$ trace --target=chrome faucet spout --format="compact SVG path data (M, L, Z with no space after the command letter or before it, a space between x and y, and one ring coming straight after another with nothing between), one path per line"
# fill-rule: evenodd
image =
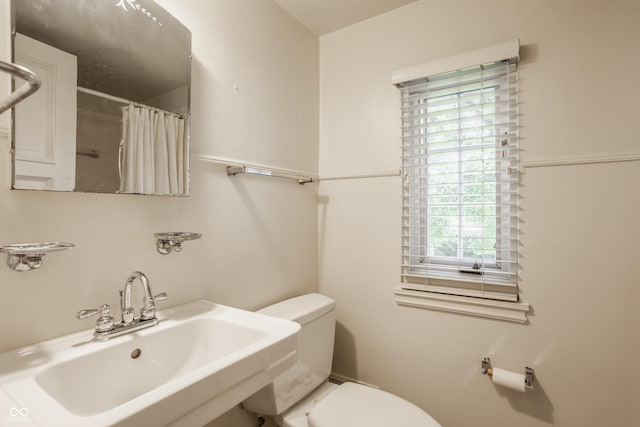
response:
M135 313L131 303L131 292L133 285L136 281L140 282L143 288L144 295L143 300L143 306L140 312L140 320L149 320L155 318L155 300L152 294L148 277L143 273L135 270L126 280L124 288L121 292L122 325L128 325L134 322Z

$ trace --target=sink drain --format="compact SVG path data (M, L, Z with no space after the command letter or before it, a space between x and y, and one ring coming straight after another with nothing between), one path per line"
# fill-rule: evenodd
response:
M132 359L137 359L141 354L141 350L139 349L134 349L131 353L131 355L130 355Z

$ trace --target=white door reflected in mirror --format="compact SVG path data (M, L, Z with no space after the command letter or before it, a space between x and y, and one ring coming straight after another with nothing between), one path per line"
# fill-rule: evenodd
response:
M40 90L16 106L15 123L16 139L21 142L15 146L15 163L14 188L25 189L54 189L62 191L73 191L75 186L76 124L76 102L77 58L73 55L20 34L16 34L15 42L16 54L16 62L32 70L40 77L42 84Z

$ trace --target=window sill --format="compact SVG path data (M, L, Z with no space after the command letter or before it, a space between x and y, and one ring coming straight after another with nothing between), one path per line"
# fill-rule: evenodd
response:
M429 309L475 316L501 320L524 324L528 321L527 317L530 307L528 303L518 302L509 302L470 297L404 289L400 286L394 287L395 300L398 305Z

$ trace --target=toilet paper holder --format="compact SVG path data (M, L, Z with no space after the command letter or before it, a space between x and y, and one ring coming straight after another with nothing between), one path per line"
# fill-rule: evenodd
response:
M481 361L481 372L485 375L492 376L493 372L493 369L490 362L490 358L485 356ZM532 387L534 379L534 369L527 366L525 366L524 370L525 382L526 387Z

